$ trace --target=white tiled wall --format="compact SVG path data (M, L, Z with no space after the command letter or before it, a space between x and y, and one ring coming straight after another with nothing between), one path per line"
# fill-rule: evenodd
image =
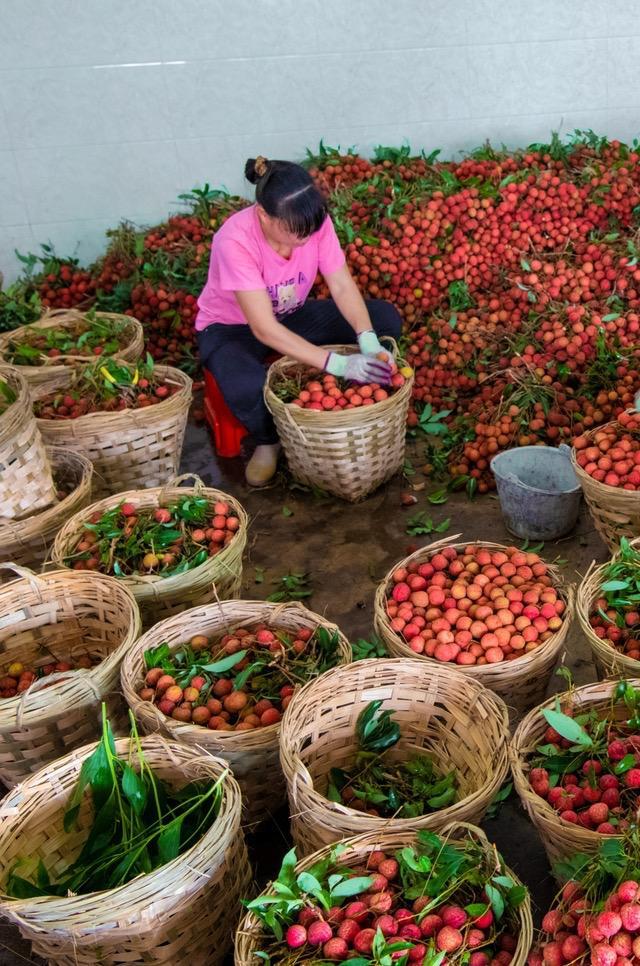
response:
M324 0L0 0L0 268L8 281L19 269L13 250L34 250L40 241L51 241L59 252L90 260L103 249L105 229L124 217L143 223L161 219L170 211L179 192L206 181L241 193L250 190L241 177L245 158L257 154L298 159L322 137L328 145L356 146L366 154L378 143L399 144L407 140L414 149L442 147L445 157L489 139L512 146L548 138L550 132L587 128L628 140L640 135L640 0Z

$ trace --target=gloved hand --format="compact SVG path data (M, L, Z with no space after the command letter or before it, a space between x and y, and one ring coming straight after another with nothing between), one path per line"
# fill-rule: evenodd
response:
M365 355L360 354L342 355L334 352L330 352L325 363L325 371L337 377L362 384L373 382L383 385L390 384L391 370L389 365L381 360Z
M358 342L361 352L367 356L376 356L380 353L385 353L389 363L393 362L393 354L380 343L376 334L373 330L368 330L358 334Z

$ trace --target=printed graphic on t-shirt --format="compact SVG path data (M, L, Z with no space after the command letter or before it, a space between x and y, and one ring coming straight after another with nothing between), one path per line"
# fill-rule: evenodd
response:
M301 307L302 303L298 296L298 285L302 285L306 281L306 277L303 272L299 272L296 277L287 279L274 285L267 286L267 290L271 300L275 316L281 316L289 314Z

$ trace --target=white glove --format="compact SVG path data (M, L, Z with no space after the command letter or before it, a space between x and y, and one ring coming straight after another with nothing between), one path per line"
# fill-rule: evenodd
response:
M327 372L335 376L361 384L374 382L383 385L390 384L391 370L388 364L373 357L360 354L342 355L331 351L328 355L324 368Z
M367 356L376 356L380 353L385 353L389 363L393 362L393 354L380 343L376 334L373 330L368 330L358 334L358 342L361 352Z

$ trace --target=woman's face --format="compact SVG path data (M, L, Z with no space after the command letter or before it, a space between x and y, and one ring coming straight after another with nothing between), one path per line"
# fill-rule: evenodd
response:
M307 238L301 238L290 231L287 227L281 220L267 214L265 210L259 205L257 205L258 214L263 230L269 241L276 244L280 247L293 249L306 244Z

